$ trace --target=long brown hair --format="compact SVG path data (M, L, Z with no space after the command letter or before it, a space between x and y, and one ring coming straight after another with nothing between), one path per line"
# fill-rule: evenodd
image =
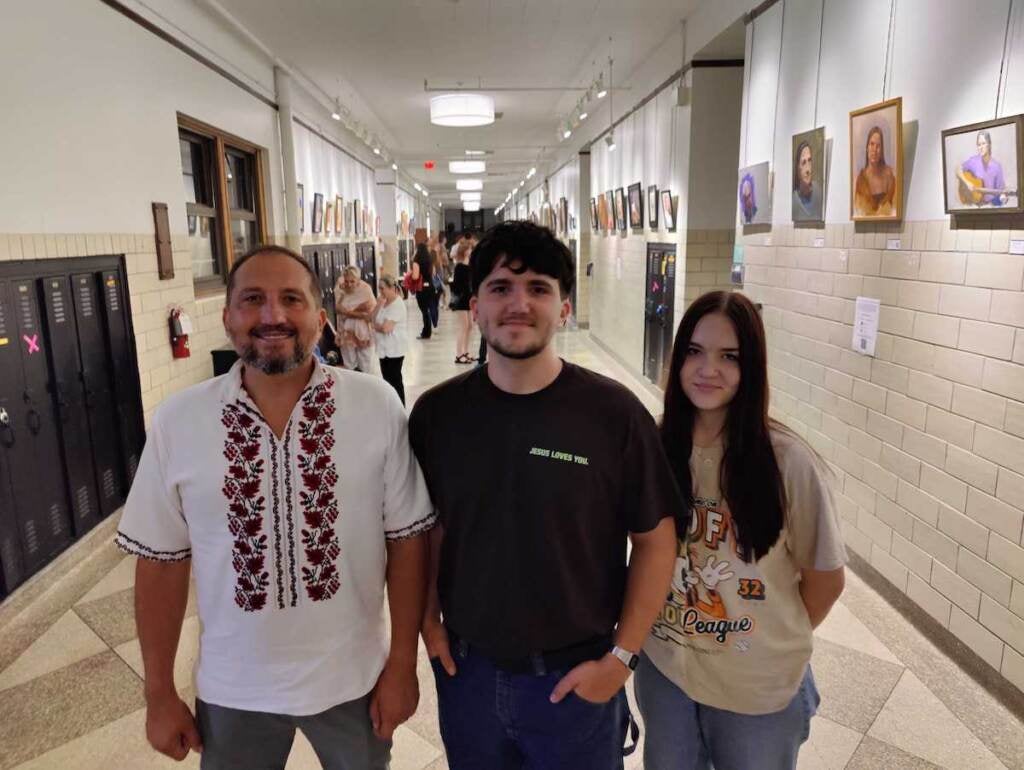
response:
M693 302L684 314L675 338L665 395L661 432L662 442L690 511L694 505L693 482L689 462L693 444L693 429L697 409L683 391L679 377L697 323L707 314L720 313L731 321L739 343L740 380L737 392L729 405L725 428L725 450L720 472L720 488L730 510L738 555L746 562L756 561L764 556L776 542L783 527L786 504L785 489L770 437L770 429L783 429L768 414L769 394L765 332L758 309L746 296L737 292L714 291L704 294Z

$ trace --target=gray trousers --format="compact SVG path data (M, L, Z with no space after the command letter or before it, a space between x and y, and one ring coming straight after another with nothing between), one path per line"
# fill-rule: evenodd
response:
M382 741L374 735L369 715L370 694L361 698L338 705L318 714L307 716L293 716L240 710L206 703L196 698L196 716L203 747L200 770L283 770L292 746L296 729L300 729L309 741L325 770L388 770L392 741Z

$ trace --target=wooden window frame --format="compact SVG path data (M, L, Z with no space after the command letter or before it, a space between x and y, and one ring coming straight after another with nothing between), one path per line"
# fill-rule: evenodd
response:
M258 242L267 243L266 199L264 166L267 156L266 149L197 119L179 112L176 117L180 135L182 130L213 142L214 208L218 229L217 237L222 256L222 274L194 280L197 293L212 294L223 289L227 275L238 255L234 253L231 225L232 218L250 218L237 216L245 211L231 209L228 198L225 153L230 148L253 156L253 200Z

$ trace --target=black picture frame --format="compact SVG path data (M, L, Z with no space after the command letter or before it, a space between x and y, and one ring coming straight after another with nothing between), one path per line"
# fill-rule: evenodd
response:
M620 187L615 190L615 207L616 229L622 232L626 232L627 226L626 198L624 188Z
M628 188L628 209L629 227L633 230L641 230L644 228L643 207L643 192L641 182L632 183Z
M647 200L648 222L650 229L657 230L659 225L659 212L658 214L659 204L658 189L656 185L649 185L647 192Z
M1024 212L1024 202L1021 195L1022 180L1024 180L1024 114L1006 117L947 129L941 131L944 209L947 214L972 216L976 214L996 215L1017 214ZM977 136L983 132L987 135L990 151L990 161L1000 162L1001 174L1005 179L1016 181L1015 189L1006 187L1006 204L994 205L992 201L984 201L984 197L993 197L970 192L950 164L955 164L958 169L971 158L964 160L949 157L950 145L958 138L974 134L976 147ZM992 140L992 129L1013 128L1015 135L1008 148L1005 142ZM955 196L959 205L951 205L951 196ZM957 191L950 189L955 178L957 186ZM1002 161L995 161L997 152ZM1006 172L1012 168L1012 175Z
M590 198L590 206L591 224L592 232L597 233L600 229L600 223L598 219L598 207L596 198Z
M323 222L323 195L320 193L315 193L314 196L311 228L311 232L315 234L321 234Z
M356 237L362 236L361 219L361 204L358 198L353 201L353 232Z

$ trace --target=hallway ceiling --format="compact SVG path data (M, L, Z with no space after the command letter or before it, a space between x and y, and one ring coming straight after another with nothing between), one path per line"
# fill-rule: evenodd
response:
M404 172L430 189L431 200L458 206L453 175L448 174L447 160L465 158L465 149L489 150L482 206L495 207L532 167L554 156L559 144L556 132L560 118L571 112L583 91L562 90L568 86L588 87L600 71L606 71L612 35L615 84L628 86L631 75L667 38L678 34L679 23L701 0L390 0L294 0L219 0L221 5L281 60L317 85L323 102L338 97L360 121L376 132ZM432 88L450 86L476 87L481 81L502 117L490 126L466 129L437 127L429 123L429 94L424 90L424 79ZM616 92L616 113L647 95ZM547 91L490 91L486 88L535 87L560 89ZM425 160L437 161L433 172L423 169Z

